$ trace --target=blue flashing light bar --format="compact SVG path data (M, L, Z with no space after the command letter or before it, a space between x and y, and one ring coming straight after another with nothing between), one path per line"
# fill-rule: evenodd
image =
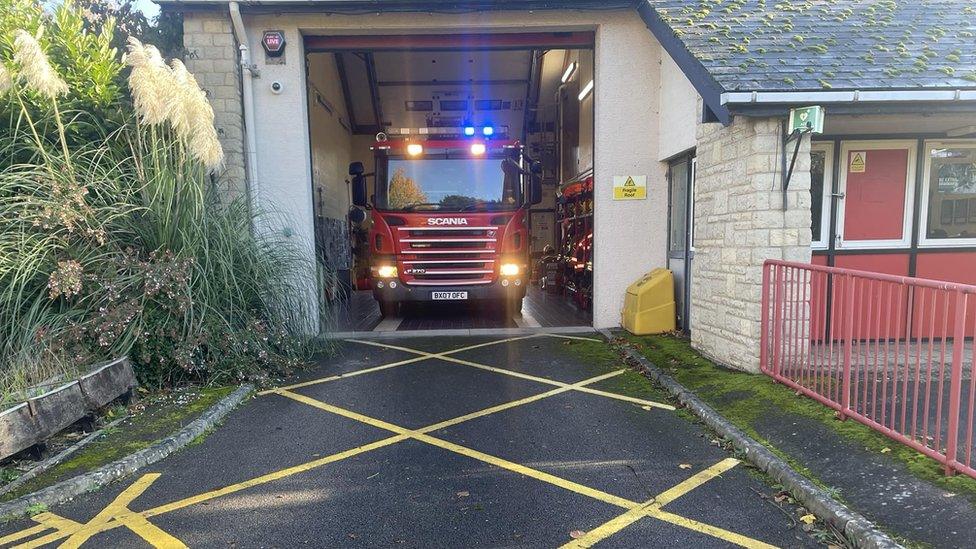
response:
M494 128L491 126L485 126L482 131L484 136L492 136L494 133Z
M469 136L473 136L475 133L475 128L472 126L465 126L463 132L464 130L464 135Z

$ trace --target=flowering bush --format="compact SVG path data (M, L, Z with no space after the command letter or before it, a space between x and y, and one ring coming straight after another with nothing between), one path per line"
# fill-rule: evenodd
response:
M254 234L255 212L243 201L220 203L212 183L223 158L207 96L178 59L167 64L155 47L130 39L125 58L131 104L126 97L108 100L119 123L114 127L96 127L64 108L64 102L81 96L74 87L89 85L78 71L60 66L45 48L65 38L45 38L43 23L34 33L20 28L1 38L9 46L0 49L0 100L12 117L1 147L4 162L0 167L0 393L43 380L52 373L70 371L113 356L128 353L144 383L165 384L189 380L237 380L291 367L303 360L308 349L300 333L309 325L308 288L299 287L313 270L308 259L287 242ZM61 6L53 19L71 20L70 7ZM97 40L91 43L95 58L104 54Z

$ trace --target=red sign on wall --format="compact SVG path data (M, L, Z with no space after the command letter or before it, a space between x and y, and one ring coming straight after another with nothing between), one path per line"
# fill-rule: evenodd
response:
M286 42L283 31L272 30L263 32L262 44L269 57L277 57L283 54L284 52Z

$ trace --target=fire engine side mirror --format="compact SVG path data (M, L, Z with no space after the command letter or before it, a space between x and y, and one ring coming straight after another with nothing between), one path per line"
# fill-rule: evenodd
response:
M543 197L542 182L540 177L535 176L530 178L529 186L528 201L531 205L535 205L541 203Z
M366 179L364 173L364 165L360 162L352 162L349 167L349 173L352 177L351 186L352 202L354 206L364 208L368 206L368 201L366 183Z

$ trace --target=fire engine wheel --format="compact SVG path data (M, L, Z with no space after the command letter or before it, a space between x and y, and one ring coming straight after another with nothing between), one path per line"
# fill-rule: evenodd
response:
M392 301L380 301L379 304L380 310L383 317L393 317L397 315L399 311L399 303Z

